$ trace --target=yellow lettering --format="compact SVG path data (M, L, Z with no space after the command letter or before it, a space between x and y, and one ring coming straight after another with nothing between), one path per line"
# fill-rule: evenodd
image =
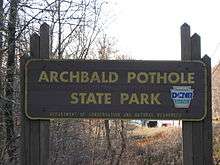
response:
M167 73L163 73L163 74L162 76L160 72L157 72L157 84L160 84L162 80L162 83L166 84L167 82Z
M108 83L108 80L106 80L106 74L107 73L103 72L101 74L101 82L104 83Z
M128 77L127 82L130 83L132 79L134 79L136 77L136 73L134 72L128 72Z
M50 71L50 82L59 82L58 79L58 73L55 71Z
M111 93L71 93L70 98L71 99L70 102L72 104L79 104L77 103L84 104L111 104Z
M69 75L70 77L70 82L74 82L74 79L78 84L79 80L79 72L77 71L74 75L74 72L72 70L69 74L71 75Z
M159 101L160 92L159 94L158 92L155 96L155 93L151 93L150 95L151 99L149 100L151 100L151 104L155 104L155 103L159 105L162 103Z
M66 78L64 78L64 76L68 76L68 72L66 71L63 72L62 71L59 77L61 82L68 82L68 79Z
M175 84L179 82L180 78L179 74L175 72L171 72L170 74L169 72L168 79L169 83L174 84Z
M79 100L77 96L79 94L75 93L72 93L70 96L71 100L70 103L72 104L76 104L80 101Z
M90 83L96 82L99 83L101 82L100 78L97 72L93 72L90 80Z
M86 104L97 104L95 97L93 93L89 93L88 97L86 101Z
M148 94L144 93L141 93L141 104L149 104L148 99L149 98Z
M158 74L155 72L149 72L150 80L151 83L155 83L155 76Z
M105 93L104 102L104 104L111 104L111 93Z
M160 97L160 93L148 93L150 94L144 93L140 93L140 95L137 93L131 93L130 95L127 93L121 93L121 97L120 102L122 104L127 104L125 103L130 104L152 104L152 105L156 104L160 105L161 103L159 99Z
M89 82L88 72L84 72L86 71L82 72L81 73L81 83L85 83Z
M86 97L87 93L79 93L80 98L81 102L81 104L85 104L86 102Z
M148 81L148 74L145 72L142 72L138 73L137 77L137 81L142 84L145 83L149 82ZM141 77L142 77L142 78L141 79Z
M120 104L124 104L126 100L127 101L129 99L129 95L126 93L121 93L120 96Z
M128 103L129 104L139 104L138 98L136 93L132 93L131 97Z
M109 72L109 83L114 83L118 81L118 74L115 72Z
M49 82L49 81L46 71L42 71L38 80L38 82L44 81Z
M102 102L102 98L104 94L102 93L96 93L96 95L98 99L96 100L98 100L98 104L101 104Z
M195 73L188 73L188 83L190 84L194 84L195 83L194 78Z

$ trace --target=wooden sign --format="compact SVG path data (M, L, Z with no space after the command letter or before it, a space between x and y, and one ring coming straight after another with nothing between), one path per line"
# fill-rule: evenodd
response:
M67 118L135 118L158 119L201 120L206 116L207 78L207 73L205 64L199 61L120 61L79 60L40 60L28 60L25 67L25 112L27 116L32 119Z

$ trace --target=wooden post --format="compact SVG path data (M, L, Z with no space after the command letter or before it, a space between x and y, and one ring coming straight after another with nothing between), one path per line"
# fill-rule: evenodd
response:
M48 120L44 120L40 121L40 165L48 165L49 153L49 129L50 121ZM48 25L45 23L41 25L40 30L40 54L39 58L44 59L49 59L49 25Z
M34 120L36 121L34 121L27 119L29 120L30 128L30 138L29 142L30 150L30 157L29 162L31 165L35 165L40 164L39 158L40 146L39 135L40 129L39 124L40 126L40 121ZM39 46L40 38L38 34L35 33L31 36L30 41L30 50L31 58L37 59L38 57L39 59Z
M200 121L183 121L182 127L183 139L183 164L186 165L211 165L213 164L212 157L212 152L211 150L207 151L207 147L212 149L212 145L210 142L212 138L212 127L212 123L210 122L212 118L209 114L204 120ZM184 23L181 27L181 60L201 60L201 50L200 37L198 34L194 34L191 38L190 35L190 26ZM211 89L211 85L208 79L208 98L207 102L208 106L208 111L211 111L211 93L210 95ZM208 69L208 78L211 82L211 78L210 69ZM208 62L205 63L209 66L211 64ZM208 128L210 130L205 130ZM209 139L209 141L206 140ZM208 123L206 122L209 121Z
M30 145L29 147L30 141L29 143L30 137L30 120L25 116L24 112L25 104L24 99L25 101L25 70L24 65L25 67L25 62L28 58L27 56L23 56L20 61L20 66L21 78L20 76L21 82L20 81L21 87L20 88L21 92L21 107L22 115L21 132L21 163L19 163L25 165L29 164L30 160Z
M192 122L184 122L183 120L182 124L182 128L183 144L183 163L190 165L193 165L193 152L192 131ZM191 49L190 32L190 28L187 24L183 24L181 27L181 60L191 60Z
M204 145L203 143L204 153L204 164L207 165L213 165L213 152L212 135L213 137L212 129L213 131L212 124L212 97L211 80L211 60L209 56L205 55L202 59L202 60L207 66L207 72L208 70L207 77L208 75L207 85L208 89L207 87L208 94L207 92L207 114L204 120L203 121L203 128L204 132L203 133L203 137Z
M45 120L46 121L36 120L31 120L26 117L23 113L22 130L22 141L21 160L21 164L24 165L46 165L48 164L49 154L49 121ZM30 46L31 58L37 59L42 58L49 58L49 26L45 23L41 25L40 30L40 37L38 34L34 33L31 37L30 42ZM22 97L21 97L23 101L21 109L24 113L24 92L25 92L24 87L24 80L25 76L24 69L25 59L24 57L21 61L21 74L22 72L21 83Z

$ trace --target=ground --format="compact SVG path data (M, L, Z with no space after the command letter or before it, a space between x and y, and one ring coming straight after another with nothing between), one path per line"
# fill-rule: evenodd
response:
M182 164L182 133L181 128L173 127L159 127L154 128L140 127L136 126L136 127L131 128L129 132L128 131L131 143L132 142L134 148L136 148L136 153L139 155L140 159L140 164L165 164L163 165L169 164L173 164L177 165ZM220 165L220 121L214 121L213 124L213 154L214 164L216 165Z

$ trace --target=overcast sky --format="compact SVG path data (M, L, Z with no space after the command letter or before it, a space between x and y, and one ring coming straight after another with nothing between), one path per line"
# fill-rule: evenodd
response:
M180 60L180 26L185 22L191 26L191 33L198 33L201 37L202 55L207 54L212 58L212 64L215 65L220 61L220 0L109 0L111 3L111 12L113 12L113 16L107 30L109 34L117 39L117 48L128 55L135 59L150 60Z

